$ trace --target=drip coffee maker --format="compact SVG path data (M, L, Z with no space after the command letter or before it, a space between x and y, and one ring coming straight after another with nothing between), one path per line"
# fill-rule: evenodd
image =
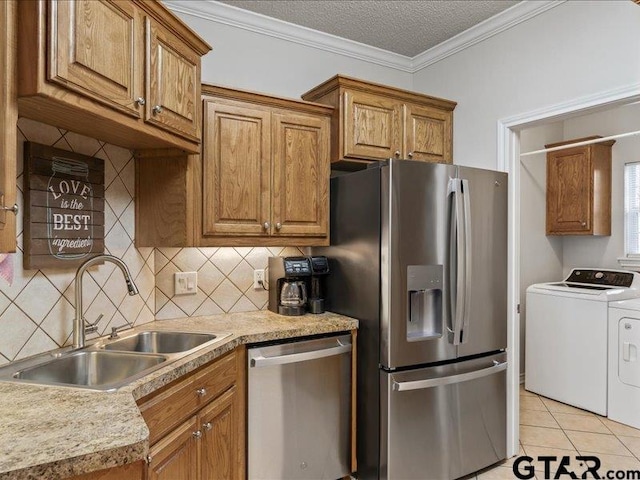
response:
M307 285L310 280L312 271L310 259L306 257L270 257L268 262L269 272L268 276L269 280L269 301L268 306L269 310L283 315L294 316L303 315L307 310L308 299L307 296Z

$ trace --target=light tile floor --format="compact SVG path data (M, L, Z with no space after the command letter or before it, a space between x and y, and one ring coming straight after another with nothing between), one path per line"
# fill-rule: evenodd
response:
M526 391L521 384L520 389L520 455L527 455L534 458L545 455L559 457L570 456L570 464L566 469L575 472L579 479L587 467L581 467L574 456L581 455L590 455L597 456L601 462L599 473L602 477L609 470L640 470L640 430L614 422L606 418ZM465 478L481 480L517 479L512 468L513 462L517 457L513 458ZM544 467L541 462L533 461L537 479L545 479ZM552 469L550 479L555 475L555 469ZM559 478L570 478L568 474ZM551 464L557 468L558 463ZM594 478L591 474L586 478ZM637 478L629 476L624 478Z

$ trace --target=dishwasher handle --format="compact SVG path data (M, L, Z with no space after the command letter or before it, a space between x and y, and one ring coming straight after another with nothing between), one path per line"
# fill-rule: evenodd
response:
M291 354L272 357L265 357L259 354L252 358L250 362L250 367L263 367L301 362L333 356L351 352L353 346L350 344L340 344L339 346L323 349L300 353Z

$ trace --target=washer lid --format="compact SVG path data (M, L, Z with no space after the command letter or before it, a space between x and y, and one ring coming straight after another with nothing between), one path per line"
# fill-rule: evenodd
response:
M586 268L574 268L563 282L554 282L532 285L527 291L563 296L589 299L610 302L640 297L640 276L637 272Z

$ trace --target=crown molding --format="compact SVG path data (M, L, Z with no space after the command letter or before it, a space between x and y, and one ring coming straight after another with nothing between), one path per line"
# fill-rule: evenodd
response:
M523 1L438 45L417 55L413 58L294 24L212 0L164 0L163 3L173 12L185 14L299 44L342 55L409 73L414 73L445 58L480 42L561 4L567 0Z
M191 15L200 18L299 44L342 55L406 72L412 73L411 58L406 56L308 28L211 0L164 0L163 3L173 12Z
M474 45L532 18L567 1L565 0L546 0L542 1L523 1L513 6L443 42L413 57L412 62L412 69L413 73Z

